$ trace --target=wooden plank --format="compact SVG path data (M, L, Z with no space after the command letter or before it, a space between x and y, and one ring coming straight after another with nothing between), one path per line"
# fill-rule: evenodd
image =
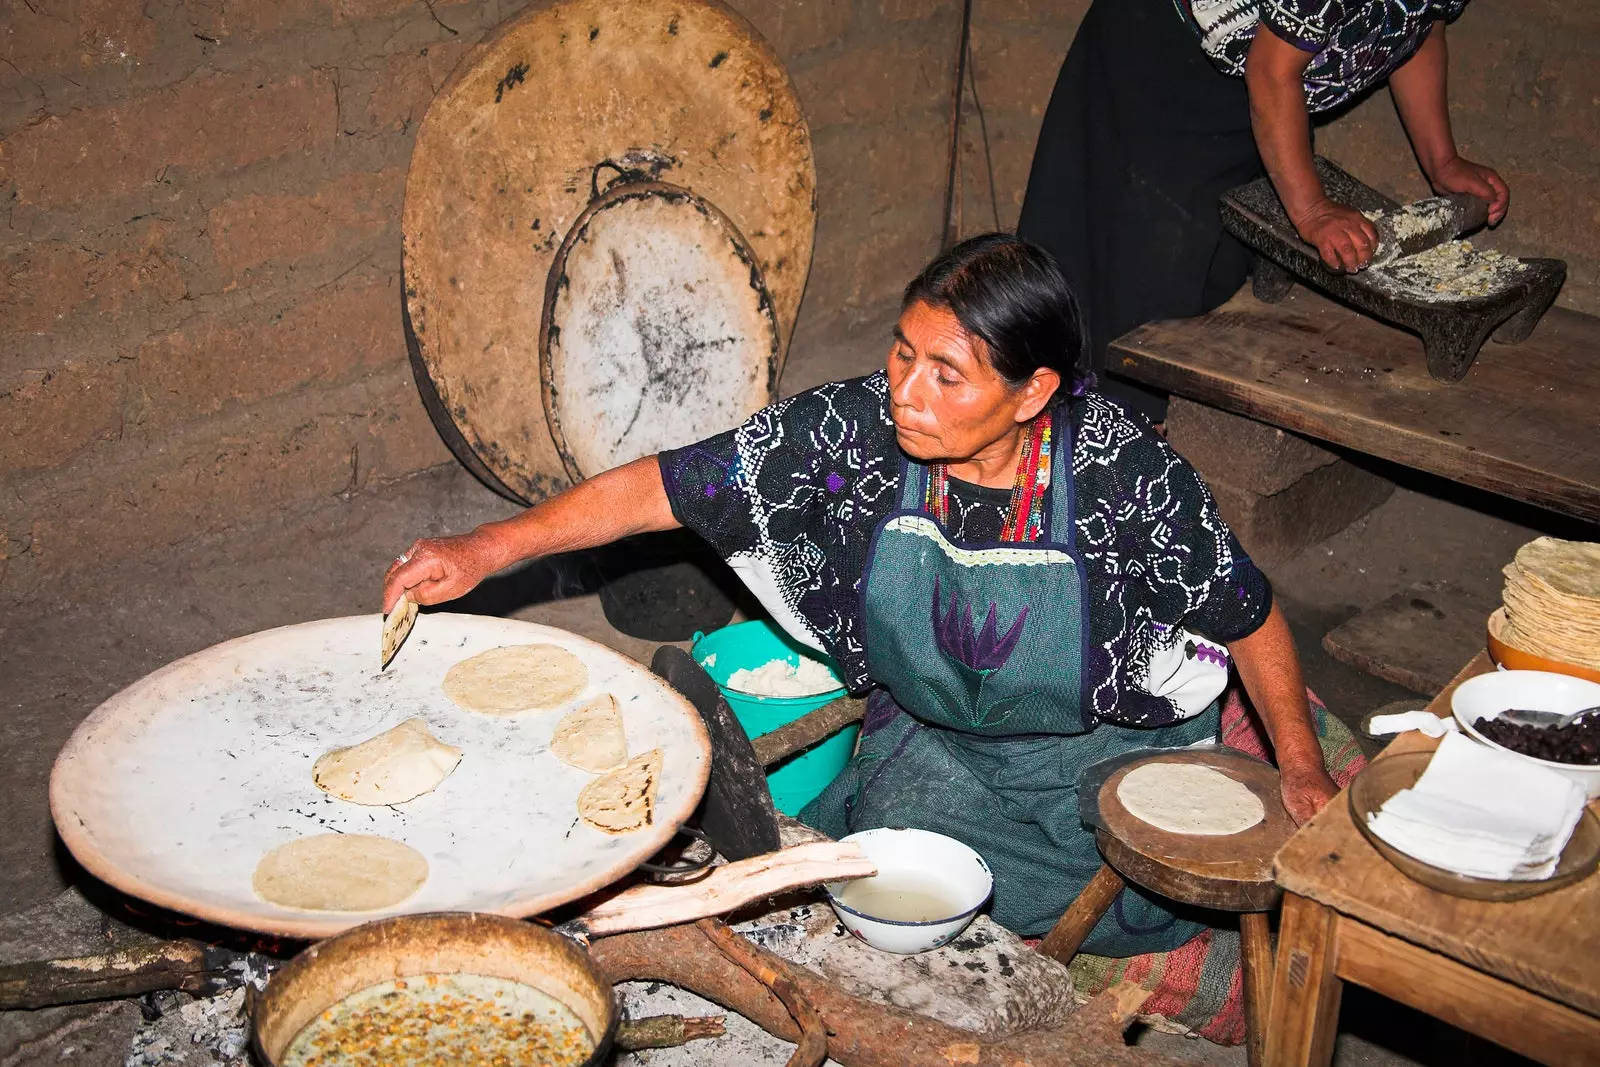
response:
M1353 824L1343 792L1286 844L1274 861L1277 882L1289 893L1302 895L1392 934L1593 1016L1600 1013L1600 875L1573 886L1527 900L1505 903L1476 902L1439 893L1406 878L1367 843ZM1429 706L1429 710L1447 715L1450 695L1462 679L1494 669L1486 654L1479 654ZM1428 749L1438 743L1417 733L1398 736L1384 754Z
M1335 974L1337 913L1307 898L1289 894L1285 895L1266 1031L1266 1063L1271 1067L1327 1067L1331 1063L1343 983Z
M1600 1052L1600 1020L1475 970L1439 954L1385 934L1361 922L1341 918L1337 932L1336 975L1552 1067L1582 1067L1594 1064Z
M1430 697L1448 685L1463 661L1470 658L1484 645L1487 616L1500 605L1497 591L1474 592L1448 582L1419 582L1353 617L1325 635L1321 644L1331 656L1353 667Z
M1191 399L1486 490L1592 521L1600 521L1600 450L1593 442L1594 411L1600 403L1600 318L1553 308L1528 340L1517 346L1486 345L1462 382L1438 382L1428 375L1420 340L1299 287L1285 302L1267 306L1244 291L1207 316L1145 324L1112 344L1111 371Z

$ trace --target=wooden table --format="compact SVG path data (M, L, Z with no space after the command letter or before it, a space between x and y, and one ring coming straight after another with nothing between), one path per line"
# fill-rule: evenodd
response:
M1529 339L1516 347L1487 343L1463 381L1448 383L1429 377L1421 340L1299 287L1283 302L1268 306L1244 291L1216 311L1196 318L1148 323L1112 343L1108 366L1113 372L1193 400L1505 496L1591 521L1600 521L1600 449L1594 441L1595 411L1600 404L1600 319L1556 307L1549 312Z
M1556 892L1513 903L1484 903L1441 894L1408 879L1384 859L1355 828L1343 792L1284 846L1275 859L1276 879L1285 891L1267 1031L1267 1062L1274 1067L1325 1067L1331 1060L1343 982L1351 981L1549 1065L1600 1064L1600 875ZM1493 669L1486 655L1479 654L1434 701L1429 710L1448 716L1450 695L1462 680ZM1415 732L1397 737L1383 754L1431 749L1438 743Z

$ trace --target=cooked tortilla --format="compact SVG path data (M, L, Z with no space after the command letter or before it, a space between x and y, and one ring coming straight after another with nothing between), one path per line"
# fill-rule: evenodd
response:
M380 806L401 803L432 791L450 775L462 757L462 749L444 743L435 738L421 717L413 717L383 733L351 747L335 749L321 756L313 766L313 780L317 786L332 795L357 804Z
M407 595L403 595L383 622L381 645L381 667L386 668L411 631L418 614L418 605Z
M1177 834L1219 836L1239 833L1261 822L1265 816L1264 804L1248 787L1213 768L1192 763L1152 762L1133 768L1118 784L1117 797L1131 815L1160 829Z
M608 772L585 786L578 798L578 812L586 822L609 834L624 834L652 825L654 802L662 758L661 749L653 749L629 760L622 766Z
M627 747L622 717L612 694L602 694L564 715L556 727L550 745L551 753L567 764L596 773L611 770L627 760Z
M444 692L452 701L469 710L490 714L504 715L559 706L580 694L588 684L588 672L583 662L572 653L555 644L500 646L457 663L448 670L443 682Z
M405 901L426 882L429 871L427 859L414 849L398 841L370 835L330 833L291 841L267 853L259 862L253 876L253 889L263 900L286 907L318 911L358 912L384 909Z

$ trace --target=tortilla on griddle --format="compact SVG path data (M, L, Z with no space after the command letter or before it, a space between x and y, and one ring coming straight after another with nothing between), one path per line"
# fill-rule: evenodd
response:
M596 773L611 770L626 761L628 753L622 718L614 697L609 692L586 702L564 716L555 728L550 744L551 753L566 764Z
M444 692L452 701L469 710L490 714L507 715L529 710L554 708L579 695L588 683L588 671L581 659L559 646L547 644L505 646L485 651L453 665L446 674L443 683Z
M251 883L258 896L272 904L305 910L350 912L379 910L408 899L427 880L429 869L426 858L410 846L387 838L369 835L331 833L293 840L267 853L258 863Z
M622 766L612 770L591 782L580 792L577 805L579 814L585 821L606 833L616 835L630 832L652 825L653 807L662 758L661 749L653 749L629 760Z
M411 631L418 614L419 606L407 595L403 594L392 610L384 619L381 642L381 669L386 667L392 660Z
M319 758L313 766L313 779L316 785L327 793L353 803L376 806L398 804L432 791L452 773L462 757L462 749L441 742L432 735L423 719L414 717L355 746L331 750Z

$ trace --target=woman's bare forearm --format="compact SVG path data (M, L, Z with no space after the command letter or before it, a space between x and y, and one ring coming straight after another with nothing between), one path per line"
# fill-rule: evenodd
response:
M1266 26L1260 26L1246 60L1245 79L1248 90L1252 128L1259 153L1270 178L1292 221L1297 221L1326 198L1314 166L1309 119L1302 78L1312 56L1277 37Z
M648 456L591 478L506 520L484 524L475 531L491 545L497 570L523 560L552 554L598 547L636 534L674 529L681 526L672 513L656 457Z
M1322 766L1322 754L1310 713L1302 671L1287 622L1275 603L1263 624L1252 634L1227 646L1248 693L1268 732L1281 767Z
M1416 53L1390 76L1389 83L1392 98L1424 174L1431 182L1436 181L1441 169L1458 154L1449 116L1447 79L1448 57L1444 23L1436 23Z

